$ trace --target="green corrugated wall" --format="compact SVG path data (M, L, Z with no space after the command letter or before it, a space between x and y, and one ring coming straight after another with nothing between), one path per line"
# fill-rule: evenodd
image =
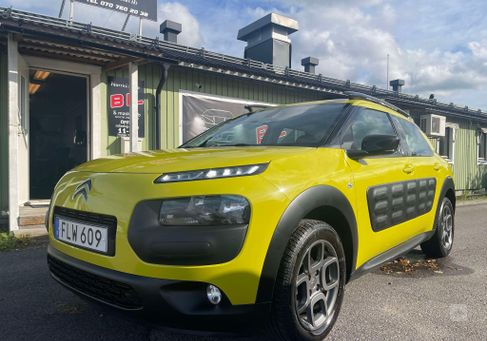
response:
M319 92L283 86L217 74L201 70L173 66L170 70L168 80L163 89L161 97L161 148L173 148L179 145L179 91L183 90L221 96L278 104L320 99L323 95ZM459 124L459 128L456 133L454 169L456 188L460 190L485 188L487 184L487 166L477 164L476 138L475 133L477 125L466 120L455 120L448 118L447 121ZM139 67L139 79L144 81L145 85L144 93L145 113L145 137L142 143L142 149L147 150L153 148L155 143L154 139L155 131L153 109L155 105L155 95L161 72L160 67L156 64L146 64ZM123 77L128 78L127 68L102 74L104 83L102 91L102 155L108 155L120 153L120 139L108 135L106 84L107 76Z
M179 91L183 90L221 96L278 104L320 99L323 96L319 92L283 86L250 80L215 74L210 72L173 66L170 70L168 79L163 89L161 96L161 148L173 148L179 146ZM157 64L147 64L139 67L139 80L144 81L145 87L144 93L145 101L145 137L142 143L142 150L152 149L155 143L154 139L155 133L153 109L155 105L155 97L161 71ZM102 128L102 154L110 155L120 152L120 141L116 137L108 136L106 85L102 88L102 110L103 115ZM102 77L107 82L107 76L128 77L128 72L125 68L121 70L105 73Z
M0 45L0 211L8 211L8 60L5 46Z
M447 118L448 122L458 123L459 128L456 132L455 140L454 161L454 173L455 185L457 190L468 190L485 188L487 185L487 165L477 165L477 139L476 137L477 123L467 120L455 120Z
M449 117L447 117L447 122L457 124L458 128L455 133L454 158L453 166L455 187L457 191L462 191L479 190L487 187L487 165L477 164L477 144L476 131L479 126L477 122ZM435 138L428 139L436 151L437 141ZM419 113L412 113L416 123L419 123ZM486 124L481 127L487 127Z
M162 94L161 132L165 132L162 137L162 148L169 148L177 147L179 140L179 89L184 90L234 98L271 103L279 104L296 102L319 99L324 97L319 92L269 84L252 80L219 75L214 73L198 70L176 67L170 72L170 76Z

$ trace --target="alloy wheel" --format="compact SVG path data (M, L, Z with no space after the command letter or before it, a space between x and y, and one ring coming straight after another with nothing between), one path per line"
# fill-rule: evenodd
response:
M453 214L451 209L449 205L445 205L445 203L443 203L441 211L440 221L441 235L441 243L445 250L449 250L451 248L453 241Z
M295 312L302 326L307 330L313 332L327 327L332 320L339 290L340 276L340 267L339 262L335 248L328 242L324 240L318 240L308 247L299 261L299 269L296 277L294 289L295 293Z

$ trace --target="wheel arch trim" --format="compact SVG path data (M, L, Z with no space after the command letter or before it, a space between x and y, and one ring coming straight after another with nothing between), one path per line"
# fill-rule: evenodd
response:
M449 177L446 177L444 181L440 192L438 204L438 208L440 205L440 200L445 197L448 191L451 190L453 193L454 199L452 203L454 210L456 210L456 206L455 189L454 181L453 181L452 177L448 176Z
M326 185L318 185L310 188L301 193L291 202L282 215L273 234L265 259L260 278L258 290L256 299L256 303L268 302L272 300L276 281L280 264L290 238L292 234L296 229L300 221L309 213L318 208L326 206L331 207L341 212L347 221L349 227L353 245L351 271L355 269L358 240L356 218L352 206L346 197L341 191L334 187Z
M453 193L454 200L452 202L454 212L456 211L456 207L455 188L453 179L449 176L447 177L446 177L444 181L440 192L439 195L436 209L434 222L433 225L432 230L436 230L438 221L438 217L441 207L442 201L446 196L448 191L451 190Z

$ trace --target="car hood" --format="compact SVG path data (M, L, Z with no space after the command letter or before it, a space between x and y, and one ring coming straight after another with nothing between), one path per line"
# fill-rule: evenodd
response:
M316 151L316 148L310 147L265 147L256 146L254 147L231 147L209 148L179 149L152 151L110 156L85 163L75 168L74 171L81 171L103 173L125 173L158 174L170 172L202 169L224 167L245 165L263 163L295 156Z

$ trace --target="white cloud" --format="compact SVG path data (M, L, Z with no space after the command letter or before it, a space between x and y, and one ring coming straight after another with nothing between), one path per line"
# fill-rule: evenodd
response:
M242 57L245 44L236 40L237 30L273 10L299 20L300 30L291 36L293 43L293 67L301 70L300 59L309 56L319 57L320 63L317 69L322 75L385 87L386 83L386 55L390 56L390 79L401 78L407 82L404 91L427 96L434 92L441 101L466 104L467 98L471 107L479 106L487 110L487 99L484 95L487 85L487 25L483 16L487 9L487 2L472 0L440 0L432 1L412 0L400 2L389 0L284 0L214 1L184 0L167 2L159 0L159 23L144 23L144 35L153 37L159 34L159 25L165 18L183 23L183 32L179 37L181 43ZM76 3L76 20L120 29L125 19L124 15ZM9 6L57 16L61 0L0 0L0 6ZM134 18L130 20L127 30L136 33L138 21Z
M180 43L187 45L198 47L202 47L204 43L203 39L200 33L200 26L199 22L191 13L187 7L178 2L165 2L159 5L159 23L167 19L183 24L182 25L182 33L178 37ZM159 32L159 24L154 25L157 26L157 32Z
M305 6L294 7L290 11L300 24L300 31L292 35L293 45L293 67L300 68L300 59L309 56L318 57L321 61L316 71L326 76L386 87L387 54L390 56L390 66L389 79L401 78L406 81L405 91L426 96L430 93L436 93L439 98L447 102L454 98L464 104L457 92L468 90L475 92L485 88L487 84L487 39L469 42L455 38L456 43L446 47L444 40L437 46L415 46L405 49L395 35L397 27L405 21L391 2L369 1L364 6L361 2L350 0L345 2L324 2L305 0ZM437 39L448 40L446 28L437 27L441 32L431 32ZM478 99L475 103L487 109L487 101ZM404 23L407 26L414 23Z
M312 56L320 58L319 72L326 76L385 87L387 55L391 56L389 79L402 78L407 82L404 91L425 96L435 92L437 98L446 102L466 103L463 98L477 98L471 106L477 105L487 109L487 102L481 92L487 85L487 28L483 22L482 11L478 2L467 0L460 4L447 0L444 11L438 11L439 3L416 0L400 3L387 0L303 0L298 2L291 0L269 0L265 1L234 4L230 2L201 11L196 15L201 21L201 33L208 49L242 57L245 44L236 40L237 30L272 11L293 17L299 21L300 30L291 36L293 43L293 68L301 69L300 61L302 57Z
M472 52L472 53L476 58L484 60L487 60L487 40L484 40L480 42L476 41L473 41L468 44L468 46Z

